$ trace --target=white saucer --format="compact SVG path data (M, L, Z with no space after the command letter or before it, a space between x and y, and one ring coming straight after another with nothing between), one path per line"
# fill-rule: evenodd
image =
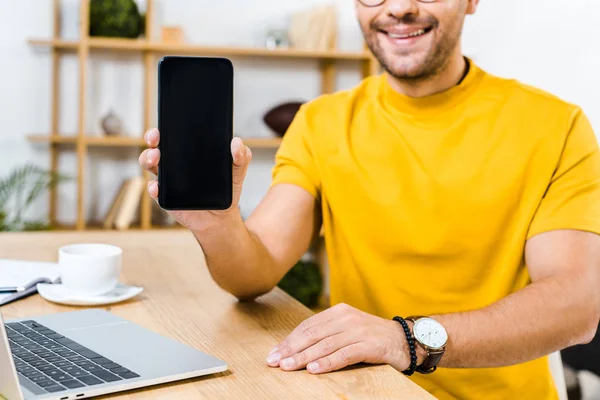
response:
M88 296L75 294L66 289L62 284L53 284L41 283L37 285L38 293L47 300L52 302L69 305L83 306L106 305L121 302L129 299L137 295L144 290L140 287L130 286L120 283L111 291L102 295L94 296Z

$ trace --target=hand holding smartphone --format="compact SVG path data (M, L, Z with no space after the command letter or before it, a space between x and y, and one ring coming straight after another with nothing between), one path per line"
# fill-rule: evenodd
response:
M231 144L233 137L233 65L228 59L212 57L165 56L158 63L158 120L160 160L158 162L158 203L164 210L224 210L231 207L233 199L233 162Z

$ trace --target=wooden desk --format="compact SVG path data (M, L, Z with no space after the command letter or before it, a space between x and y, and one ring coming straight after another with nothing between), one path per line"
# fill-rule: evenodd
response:
M0 234L0 258L13 258L57 262L57 250L60 245L78 242L97 242L114 244L124 248L122 282L145 287L144 292L134 299L104 308L115 314L136 322L163 335L173 338L229 362L229 372L107 396L102 398L149 399L163 398L174 399L307 399L432 399L429 394L389 366L372 366L356 367L319 376L310 375L306 371L286 372L268 367L265 362L268 351L302 321L311 315L311 311L278 289L252 303L241 303L218 287L210 277L200 248L188 231L148 231L126 232L72 232L8 233ZM28 317L78 309L50 303L37 294L2 307L4 318Z

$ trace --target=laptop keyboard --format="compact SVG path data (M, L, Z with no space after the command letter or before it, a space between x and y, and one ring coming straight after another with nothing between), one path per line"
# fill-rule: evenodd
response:
M57 392L127 379L137 378L139 375L38 323L30 320L5 324L11 350L17 371L21 379L25 378L47 392Z

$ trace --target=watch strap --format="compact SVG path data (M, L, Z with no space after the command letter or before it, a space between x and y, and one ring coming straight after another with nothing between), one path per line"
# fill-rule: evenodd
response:
M433 372L437 369L437 365L441 359L444 354L444 350L436 350L438 351L431 350L427 350L428 354L424 361L421 365L417 366L416 371L422 374L428 374Z

